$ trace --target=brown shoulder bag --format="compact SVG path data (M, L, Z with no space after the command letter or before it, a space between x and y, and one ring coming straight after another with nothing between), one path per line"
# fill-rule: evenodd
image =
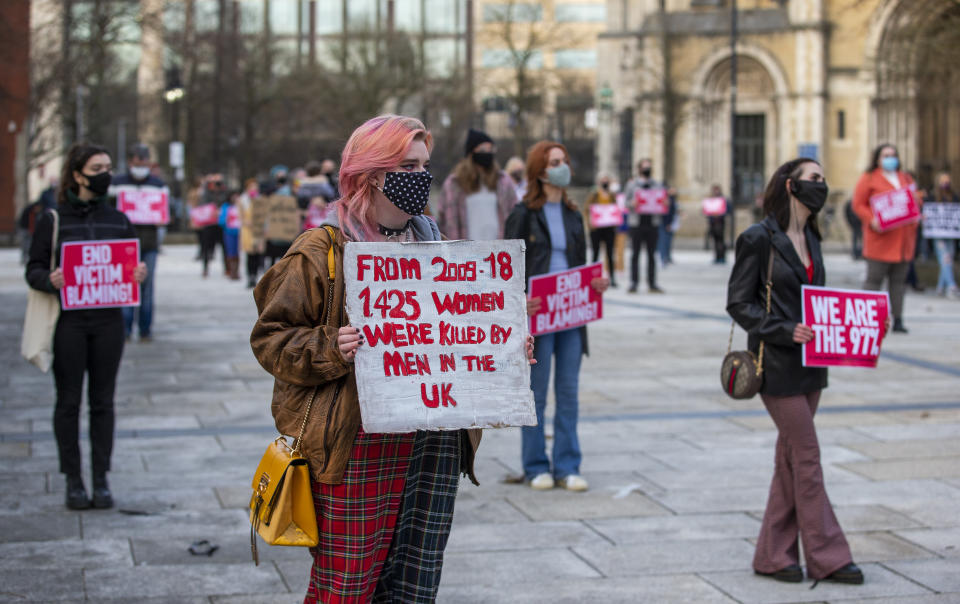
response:
M760 341L758 355L749 350L731 351L735 324L732 320L727 353L723 360L720 374L721 386L726 394L734 399L749 399L756 395L763 383L763 367L764 341ZM770 315L771 307L772 273L775 253L771 245L769 253L766 282L766 313Z

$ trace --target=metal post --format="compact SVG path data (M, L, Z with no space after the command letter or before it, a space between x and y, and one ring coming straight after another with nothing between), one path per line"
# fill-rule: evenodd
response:
M76 122L76 142L80 142L84 140L86 135L85 131L84 114L84 98L88 92L87 88L83 84L76 86L76 112L75 116Z
M738 30L737 25L738 15L737 0L731 0L730 46L731 51L730 84L730 197L732 209L731 214L730 243L732 247L736 233L736 207L737 193L736 170L736 112L737 90L737 46Z
M126 129L127 123L126 118L119 118L117 125L117 152L116 156L117 164L115 169L116 173L122 173L126 172L126 155L127 157Z

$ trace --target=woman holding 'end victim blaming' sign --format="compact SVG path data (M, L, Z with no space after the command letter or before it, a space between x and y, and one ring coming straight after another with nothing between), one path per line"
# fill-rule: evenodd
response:
M822 389L827 386L827 369L802 367L802 345L815 337L810 326L802 324L802 285L824 286L825 273L816 216L826 202L828 190L821 166L813 159L801 158L790 161L778 168L765 189L763 208L766 219L748 228L736 241L736 259L729 282L727 311L749 334L748 348L756 354L760 341L764 341L762 400L778 430L774 474L753 562L755 573L788 582L801 582L804 574L799 564L798 538L802 538L808 577L861 585L864 575L854 563L848 544L838 523L825 490L814 419ZM771 253L773 257L770 313L766 311L766 273Z
M440 241L441 235L432 219L422 215L428 200L432 178L428 171L432 136L418 119L389 115L369 120L353 132L343 151L340 175L341 199L332 205L324 227L307 231L296 240L282 260L268 270L253 291L260 315L251 335L251 345L258 360L276 379L272 408L277 427L282 434L298 434L311 398L312 411L306 421L301 449L309 464L320 542L312 551L313 565L305 603L378 601L433 602L436 598L445 547L450 530L460 473L467 474L476 485L472 464L480 437L480 430L425 431L403 434L379 434L363 432L353 361L364 339L359 330L347 324L344 308L343 255L346 241ZM333 247L336 275L331 292L327 257Z
M538 363L531 368L531 385L534 395L538 425L522 427L522 461L525 480L536 490L552 489L557 483L569 490L585 491L588 487L587 481L579 475L581 456L577 434L578 402L578 384L581 356L587 352L586 327L578 327L535 337L534 356ZM526 243L526 277L569 269L586 264L586 243L582 216L576 205L568 198L566 190L571 178L569 155L563 145L549 141L541 141L533 146L528 154L526 167L528 187L522 202L517 204L507 219L504 232L507 239L524 239ZM555 383L556 405L554 421L553 471L545 451L544 418L552 357L556 359ZM536 314L544 302L539 298L528 299L528 314ZM590 283L596 291L602 293L609 285L609 279L597 278Z

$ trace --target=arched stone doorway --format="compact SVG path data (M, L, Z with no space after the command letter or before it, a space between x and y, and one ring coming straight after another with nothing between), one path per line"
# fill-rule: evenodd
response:
M874 62L875 94L872 103L873 111L872 146L882 142L891 142L899 146L905 168L916 170L921 186L930 186L939 170L951 171L955 182L960 182L960 64L957 60L957 50L960 46L960 5L950 0L898 0L886 6L877 25L879 30L875 37Z

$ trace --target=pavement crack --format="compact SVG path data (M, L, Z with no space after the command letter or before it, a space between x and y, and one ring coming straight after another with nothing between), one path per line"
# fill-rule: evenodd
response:
M606 574L601 571L598 567L589 560L580 554L572 547L566 548L575 556L598 574L602 578L608 578Z

